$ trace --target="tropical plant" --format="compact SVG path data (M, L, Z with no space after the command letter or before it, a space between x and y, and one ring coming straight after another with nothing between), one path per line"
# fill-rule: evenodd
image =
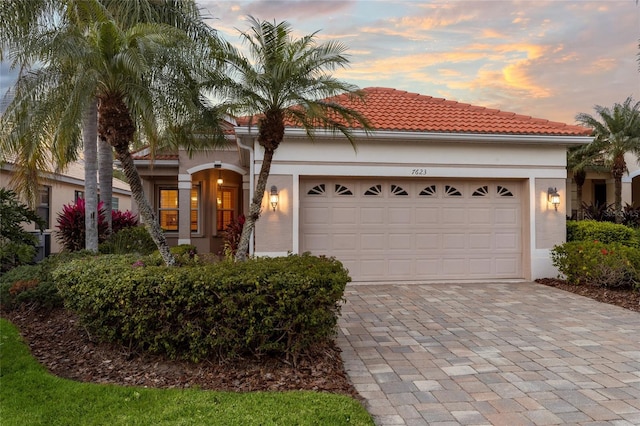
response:
M624 155L629 152L640 155L640 102L634 103L630 96L622 103L617 103L611 108L595 105L596 117L582 112L576 116L576 120L582 124L592 128L594 133L594 139L591 144L591 151L599 153L604 160L605 165L609 168L614 179L615 197L615 217L616 223L622 223L622 178L627 169Z
M36 254L36 239L32 234L24 230L22 226L25 223L35 223L42 233L45 223L35 212L19 201L15 192L4 188L0 188L0 272L6 271L18 265L31 262Z
M346 45L333 41L318 45L315 33L294 39L290 23L260 21L250 16L251 29L240 35L248 47L251 60L236 49L232 49L229 59L233 83L218 88L218 92L225 99L227 110L233 115L247 115L257 118L257 142L264 150L263 160L236 254L236 260L246 260L250 238L261 212L261 206L274 153L283 139L286 123L292 123L305 129L308 137L313 137L315 128L324 128L344 135L353 144L352 127L356 123L368 130L367 120L356 111L325 98L346 94L350 97L362 99L362 95L355 86L333 78L330 71L347 66Z
M588 171L600 172L607 171L603 163L602 157L599 152L595 151L593 144L586 144L570 148L567 152L567 169L573 173L573 179L576 184L577 192L577 203L578 207L577 218L579 220L584 219L585 214L584 210L583 193L583 188Z
M168 10L177 3L172 1L144 2L119 2L108 0L59 1L47 0L33 1L17 0L3 4L0 19L4 31L0 39L0 58L5 48L15 65L40 65L21 76L14 89L15 96L2 117L0 147L15 158L19 167L13 179L30 197L34 196L40 170L47 170L50 163L61 169L76 157L79 145L83 115L97 99L98 136L113 147L125 173L141 215L167 265L176 264L147 199L131 155L130 147L138 130L153 150L164 141L172 145L187 145L188 150L223 141L216 114L199 92L199 75L204 75L204 57L216 57L210 52L219 47L215 33L202 22L198 15L190 22L191 16L181 15L174 22L189 22L182 30L167 24L124 22L125 13L119 13L120 22L109 12L119 4L135 4L133 8L144 9L154 2L159 9ZM205 140L193 136L200 130L213 136ZM193 42L196 37L202 37L202 43ZM196 10L194 2L187 2Z
M56 227L57 229L56 236L57 240L61 243L65 250L73 252L85 249L86 235L85 237L86 227L86 201L80 197L75 203L63 206L62 211L58 214ZM98 215L92 219L96 221L98 233L97 236L99 243L106 238L107 230L106 220L102 201L97 206Z

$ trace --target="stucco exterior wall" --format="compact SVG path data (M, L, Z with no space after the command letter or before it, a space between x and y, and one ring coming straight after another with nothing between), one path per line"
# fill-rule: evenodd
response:
M293 175L277 175L271 174L269 177L262 203L262 211L260 219L256 222L255 233L255 250L262 255L284 255L293 250L293 236L294 232L293 221L293 202L297 195L294 196ZM275 212L270 204L270 191L272 184L277 187L279 199Z
M416 141L412 140L362 141L353 148L346 140L309 141L301 138L285 139L274 156L269 185L276 184L281 191L282 209L288 201L291 188L291 207L275 213L267 210L268 200L265 195L264 213L256 227L256 255L279 255L290 251L297 253L299 249L299 184L301 176L339 176L352 177L383 176L413 178L499 178L524 180L528 196L523 206L525 216L523 229L525 278L531 279L558 275L549 258L549 250L553 245L564 241L566 221L566 147L555 144L533 144L509 143L500 141L479 143ZM562 202L557 212L547 201L548 186L558 187ZM258 174L262 158L261 148L255 151L254 176Z

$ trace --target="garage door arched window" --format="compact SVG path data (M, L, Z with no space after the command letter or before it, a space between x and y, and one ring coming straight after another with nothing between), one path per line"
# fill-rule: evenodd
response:
M462 194L459 190L454 187L449 185L445 185L445 190L444 192L445 196L450 197L460 197L463 195Z
M426 187L420 191L419 196L424 197L436 197L437 195L437 190L436 185L431 185Z
M391 187L391 194L395 196L408 196L408 195L407 191L403 189L403 188L397 185L392 184Z
M351 196L353 193L350 189L343 185L339 184L335 184L335 191L336 195L344 196L347 195Z
M367 196L380 196L382 193L382 186L379 184L372 186L364 192L364 195Z
M512 197L514 196L512 192L505 187L498 185L497 188L497 192L498 196L505 197Z
M310 189L307 193L309 195L325 195L325 184L319 184Z

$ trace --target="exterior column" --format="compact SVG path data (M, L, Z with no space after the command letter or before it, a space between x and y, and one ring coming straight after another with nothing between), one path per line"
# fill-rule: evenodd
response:
M192 184L190 174L178 174L178 199L179 211L178 234L178 244L191 244L191 198L190 200Z

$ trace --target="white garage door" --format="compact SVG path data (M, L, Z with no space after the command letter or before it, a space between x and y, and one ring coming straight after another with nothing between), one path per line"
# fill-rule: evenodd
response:
M334 256L344 263L354 281L459 280L522 278L522 185L519 181L433 180L373 179L316 179L301 180L300 243L302 251Z

